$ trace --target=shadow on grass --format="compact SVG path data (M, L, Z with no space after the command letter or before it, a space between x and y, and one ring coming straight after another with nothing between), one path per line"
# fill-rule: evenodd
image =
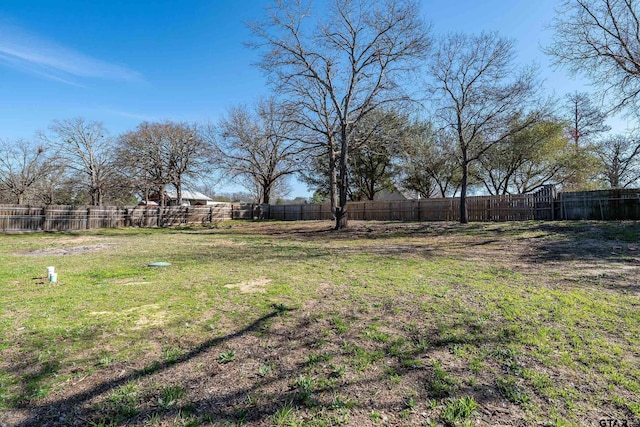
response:
M274 311L260 318L245 328L234 333L206 341L186 353L176 357L169 361L155 362L144 368L110 381L104 382L92 387L88 390L78 393L66 398L38 405L38 404L19 405L17 409L26 409L29 414L29 418L15 426L20 427L48 425L83 425L71 422L72 419L77 418L81 421L86 419L75 410L85 403L97 397L105 394L132 381L160 373L175 365L184 363L204 353L210 349L227 341L257 330L270 319L293 309L280 305L273 305Z
M353 318L354 326L351 331L328 342L322 342L322 334L331 327L323 317L309 318L303 312L293 317L285 317L274 325L271 319L292 310L283 306L274 306L274 310L243 329L225 336L209 340L168 362L158 362L119 378L101 383L68 397L25 407L29 418L15 426L143 425L193 421L193 425L290 425L303 414L322 425L349 424L348 415L366 424L378 411L397 415L407 408L407 397L395 391L385 391L379 398L376 391L390 390L396 382L408 380L416 392L415 400L422 402L430 398L441 399L463 395L474 395L480 405L498 402L501 396L494 390L467 389L436 361L457 345L467 345L479 348L509 345L512 336L500 332L500 328L480 328L469 318L453 320L448 326L461 332L456 335L438 333L434 326L425 325L400 333L398 340L366 336L367 326L380 316L392 319L394 314L383 309ZM260 341L266 345L246 349L250 356L241 361L242 367L220 364L211 350L218 346L220 351L229 341L240 339L243 346ZM127 394L127 387L141 380L145 380L142 393L134 397ZM266 366L272 364L279 366L261 376L256 373L255 361L260 361ZM193 366L204 365L203 371L194 371ZM192 360L202 355L196 364ZM186 398L190 390L197 391Z

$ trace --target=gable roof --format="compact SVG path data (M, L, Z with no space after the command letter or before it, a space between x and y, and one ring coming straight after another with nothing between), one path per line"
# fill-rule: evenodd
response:
M182 190L182 200L197 200L212 201L213 199L199 192L195 191ZM165 192L168 198L173 199L177 199L177 191L174 189L166 189Z

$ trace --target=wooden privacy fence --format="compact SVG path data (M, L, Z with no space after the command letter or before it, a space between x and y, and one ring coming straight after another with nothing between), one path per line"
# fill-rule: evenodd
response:
M431 198L418 200L384 201L350 202L347 207L349 219L360 220L377 220L422 221L459 221L460 198ZM470 221L518 221L535 219L535 195L513 195L511 196L475 196L467 198L467 209ZM300 205L269 205L267 218L277 220L328 220L332 218L330 204L302 204Z
M133 227L157 227L202 224L209 224L215 221L238 219L311 220L332 220L332 214L329 204L267 205L244 203L218 203L205 206L141 207L32 206L0 205L0 232L56 231L75 231L98 228ZM640 220L640 189L620 189L596 191L556 193L554 186L548 186L533 194L494 196L471 196L467 198L467 208L470 221L580 220ZM432 198L418 200L352 202L348 203L348 215L350 219L360 220L439 221L459 221L460 198Z
M640 189L622 189L582 192L557 193L553 186L547 186L535 193L522 195L482 196L467 196L468 221L501 221L556 220L565 219L572 220L590 219L603 220L640 220ZM459 221L460 198L431 198L418 200L350 202L347 207L349 219L363 220L438 221ZM330 220L332 216L330 204L303 204L301 205L270 205L265 218L277 220Z
M217 221L236 219L251 219L259 217L261 213L259 205L240 203L217 203L212 205L203 206L133 207L106 207L57 205L37 206L0 205L0 231L5 232L54 231L76 231L89 229L125 227L131 226L140 227L158 227L197 224L207 224Z
M602 220L636 220L640 219L640 189L613 189L609 190L563 193L559 193L555 203L555 214L557 219L575 220L579 219Z

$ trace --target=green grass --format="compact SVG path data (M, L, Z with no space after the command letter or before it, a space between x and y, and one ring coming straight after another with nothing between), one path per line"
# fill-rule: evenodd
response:
M638 254L625 248L640 245L638 222L607 223L581 222L490 224L368 224L374 232L334 233L322 222L306 234L301 223L232 222L212 228L106 230L71 234L0 235L0 415L0 424L22 412L70 397L85 387L105 386L73 409L94 425L265 425L323 425L391 423L411 425L437 420L448 425L467 425L483 407L486 391L518 417L513 423L560 425L597 425L602 410L631 425L640 421L640 300ZM45 281L46 266L54 265L59 275L56 284ZM65 248L97 246L81 255L63 255ZM159 269L147 267L153 261L169 261L171 266Z

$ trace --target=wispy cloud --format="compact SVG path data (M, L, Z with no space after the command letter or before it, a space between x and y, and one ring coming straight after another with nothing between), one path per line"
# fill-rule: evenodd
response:
M160 120L156 117L151 115L135 113L125 111L110 109L104 109L100 111L105 113L114 115L138 120L151 122Z
M75 81L79 78L95 78L116 81L142 81L142 76L136 71L98 59L89 56L36 35L16 26L0 23L0 64L36 74L46 78L77 86L83 86Z

